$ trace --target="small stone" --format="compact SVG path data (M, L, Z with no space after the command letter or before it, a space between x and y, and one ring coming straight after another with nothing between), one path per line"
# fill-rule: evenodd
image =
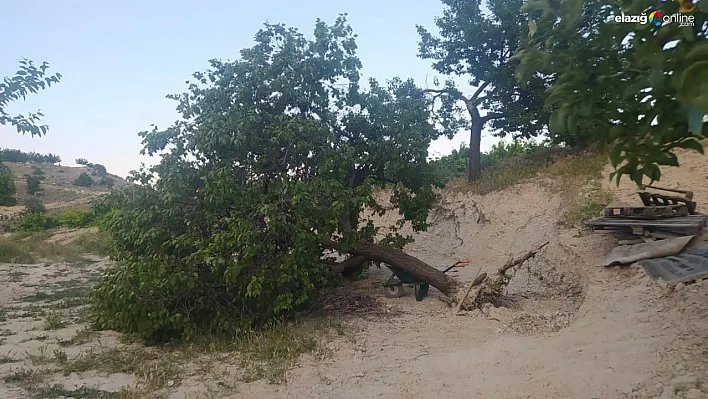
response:
M684 283L680 283L676 285L675 288L676 291L681 291L685 289L686 285Z
M167 383L168 387L170 387L174 386L174 382L175 384L174 380L168 380Z
M662 279L657 279L656 282L659 287L663 290L667 288L668 285L666 281Z
M687 391L691 389L697 388L698 384L698 379L693 376L685 375L676 378L672 380L672 385L674 393L682 391Z
M688 390L685 396L688 399L699 399L704 398L703 394L702 393L699 389L693 388L689 390Z

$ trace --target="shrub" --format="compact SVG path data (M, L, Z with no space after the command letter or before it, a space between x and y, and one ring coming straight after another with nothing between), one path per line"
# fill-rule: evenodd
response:
M88 165L88 160L84 158L79 158L75 160L76 164L81 165Z
M92 211L69 210L57 216L57 219L60 225L64 227L75 228L86 227L92 224L94 220L94 215Z
M23 231L41 231L51 229L59 226L59 221L55 217L38 213L27 213L22 219L19 224L19 229Z
M25 175L26 183L26 190L28 194L34 195L39 192L43 190L42 189L40 185L41 181L40 177L39 177L35 175Z
M14 183L14 178L10 168L0 162L0 206L13 206L18 203L14 197L16 193L16 187Z
M46 210L44 204L39 199L35 197L31 197L24 202L24 205L27 213L36 213L41 214L45 213Z
M74 182L73 184L77 186L84 187L91 187L94 183L93 179L87 174L84 172L79 175L79 176Z

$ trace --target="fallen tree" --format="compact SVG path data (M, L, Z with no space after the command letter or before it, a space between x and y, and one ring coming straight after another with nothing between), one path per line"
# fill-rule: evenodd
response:
M433 189L442 186L427 159L429 142L449 132L431 122L431 103L413 82L393 78L385 86L372 79L367 89L360 87L355 38L343 15L331 27L318 20L312 41L293 28L268 24L256 34L256 45L241 52L241 58L233 62L212 61L209 71L196 73L187 93L170 97L178 101L182 119L166 129L142 133L145 155L161 153L158 165L132 173L137 185L115 192L98 206L112 210L104 226L112 238L111 255L121 266L107 275L95 291L95 320L100 327L136 333L150 339L188 338L201 331L230 334L285 317L307 307L329 281L332 271L349 275L367 261L387 262L455 297L460 283L400 249L413 240L399 232L406 223L416 232L428 228L428 213L438 198ZM359 217L365 208L379 215L394 211L399 217L383 236L370 219ZM383 189L390 194L385 208L373 191ZM324 255L331 249L348 258L340 262Z

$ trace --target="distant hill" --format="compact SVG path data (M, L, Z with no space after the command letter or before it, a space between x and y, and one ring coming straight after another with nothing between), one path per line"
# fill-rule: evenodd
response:
M97 185L102 179L94 167L88 166L71 167L46 163L18 162L4 162L10 169L14 175L17 192L16 197L19 206L32 195L27 193L25 175L32 174L35 168L39 168L44 174L44 179L41 183L42 190L37 196L45 205L48 212L56 212L66 209L84 209L88 208L92 199L112 191L104 185ZM86 173L93 180L94 185L90 187L81 187L73 184L82 173ZM121 177L108 173L104 176L113 180L113 190L129 184Z

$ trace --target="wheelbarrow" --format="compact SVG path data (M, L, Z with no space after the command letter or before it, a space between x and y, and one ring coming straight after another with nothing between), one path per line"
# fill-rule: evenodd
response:
M403 288L404 284L409 285L413 285L415 289L415 295L416 301L421 301L428 295L429 287L428 283L418 280L407 272L394 266L384 263L384 264L393 273L383 285L386 297L395 298L399 298L405 295ZM472 261L469 260L461 260L441 271L445 274L455 268L460 268L464 267ZM457 272L459 270L453 270L453 272Z

